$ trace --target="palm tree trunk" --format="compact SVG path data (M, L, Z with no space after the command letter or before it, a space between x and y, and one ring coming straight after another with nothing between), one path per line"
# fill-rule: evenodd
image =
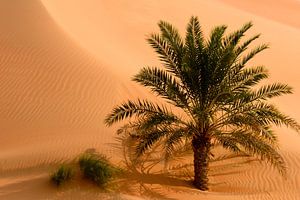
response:
M210 148L211 144L209 139L205 137L199 137L199 136L193 138L192 144L194 156L194 182L193 182L195 187L203 191L208 190L208 170L209 158Z

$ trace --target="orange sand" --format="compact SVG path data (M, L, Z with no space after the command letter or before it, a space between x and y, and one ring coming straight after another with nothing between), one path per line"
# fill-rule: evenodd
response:
M25 1L15 0L1 0L0 5L0 132L0 199L137 199L143 195L137 191L131 193L125 190L111 195L101 193L94 187L84 184L69 187L58 190L50 186L48 181L49 167L64 159L70 159L86 149L93 148L108 155L114 159L120 156L110 145L114 140L116 127L108 128L104 126L103 119L113 106L129 98L148 97L147 92L129 81L132 76L141 66L158 64L155 54L145 41L146 34L157 31L156 23L161 19L172 22L183 33L190 15L198 15L206 33L216 24L228 24L231 29L240 27L244 23L251 20L256 24L252 32L264 34L259 42L268 42L272 45L269 50L255 59L255 64L264 64L269 68L272 80L288 83L294 87L294 94L278 99L277 104L286 112L300 121L300 109L297 101L300 97L299 67L300 59L300 5L296 0L264 1L205 0L169 1L150 0L138 1L120 0L116 1L102 0L29 0ZM278 173L267 165L252 162L248 165L242 164L231 166L231 161L221 161L217 167L224 166L211 175L211 192L201 192L191 188L184 182L167 179L159 176L145 180L148 187L152 188L152 195L160 199L300 199L300 137L291 131L284 129L278 129L282 153L288 165L288 175L287 180L282 179ZM159 191L160 196L153 191Z

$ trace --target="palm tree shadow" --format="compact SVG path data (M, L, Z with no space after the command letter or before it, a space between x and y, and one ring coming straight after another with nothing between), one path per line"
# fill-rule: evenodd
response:
M232 154L227 154L221 155L213 159L211 159L210 164L210 176L215 176L230 175L237 174L245 172L245 168L240 168L246 164L248 164L260 161L256 158L251 157L246 154L238 154L230 153Z
M125 136L116 137L116 143L110 144L114 148L122 155L124 172L123 176L117 183L119 188L123 191L125 191L130 194L139 193L139 195L151 198L156 198L169 200L174 198L167 197L167 191L171 190L175 192L182 190L186 191L194 188L192 184L193 172L193 164L191 161L191 153L188 149L185 153L179 152L179 156L167 163L162 155L162 147L158 144L142 156L138 158L134 155L134 142ZM229 175L233 176L237 174L244 173L246 169L240 166L242 166L258 160L245 154L240 154L227 153L220 155L211 157L210 162L210 168L209 175L211 178ZM213 178L217 180L217 181L210 184L212 188L226 185L226 182L221 181L217 178ZM181 158L185 159L185 162L181 162Z
M155 146L151 150L147 152L142 156L137 158L134 153L134 142L127 137L116 137L116 143L109 144L119 152L123 159L122 166L124 170L123 175L116 184L120 190L133 195L137 192L142 196L149 198L168 200L174 200L174 198L168 197L168 192L166 191L173 190L177 187L189 188L193 187L189 179L182 179L181 177L173 176L167 168L166 170L166 162L162 154L161 147L159 144Z
M168 196L168 192L167 192L170 188L181 187L190 187L190 182L186 181L180 179L169 177L163 174L145 174L137 172L132 172L128 171L123 173L123 177L120 178L116 184L118 185L118 189L121 191L125 192L132 195L136 195L136 193L141 196L149 198L167 200L175 200L175 198L169 197Z

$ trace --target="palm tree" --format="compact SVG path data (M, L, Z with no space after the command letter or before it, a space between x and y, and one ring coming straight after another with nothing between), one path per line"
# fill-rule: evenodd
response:
M165 99L168 104L161 104L144 100L129 101L114 108L106 118L105 123L109 126L117 122L131 118L121 129L130 132L131 136L137 138L136 154L140 155L151 148L157 142L163 143L166 155L170 155L174 149L183 143L190 143L193 149L194 169L194 186L201 190L208 190L208 177L209 159L212 147L216 145L221 145L225 148L237 153L243 152L266 161L278 169L283 176L286 172L284 160L278 152L277 136L272 130L272 125L279 126L284 125L298 131L300 130L299 124L292 118L282 113L268 100L274 97L292 93L292 88L286 84L276 83L264 85L260 84L262 80L268 78L268 72L264 66L247 67L246 64L257 54L268 48L268 45L263 44L249 50L249 45L260 36L259 34L244 40L245 33L252 27L252 23L247 23L238 30L225 36L226 25L218 26L211 31L209 38L205 39L197 17L191 17L186 30L186 35L184 39L179 35L178 30L168 23L163 21L159 21L160 34L151 34L147 39L158 55L163 67L143 67L138 74L134 76L133 80L146 87L150 88L152 92Z

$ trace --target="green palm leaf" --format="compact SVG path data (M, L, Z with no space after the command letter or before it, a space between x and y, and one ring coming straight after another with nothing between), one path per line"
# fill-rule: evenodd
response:
M153 68L145 67L140 72L140 73L135 76L133 80L143 85L143 86L150 87L152 91L156 93L160 96L166 99L171 100L175 105L179 107L183 107L188 106L187 93L185 93L181 86L174 77L165 71L157 68Z
M120 106L115 107L111 113L106 117L105 122L109 126L117 122L125 119L130 118L135 115L140 116L148 114L154 114L169 115L170 113L167 109L166 107L155 104L146 100L137 100L136 102L132 101L129 101L120 105Z
M252 134L243 130L238 130L228 133L222 133L214 134L214 138L219 142L225 147L235 152L243 151L250 154L260 157L262 160L266 160L267 161L279 170L280 173L284 175L286 174L286 168L285 163L281 155L277 152L277 148L273 146L261 137Z

